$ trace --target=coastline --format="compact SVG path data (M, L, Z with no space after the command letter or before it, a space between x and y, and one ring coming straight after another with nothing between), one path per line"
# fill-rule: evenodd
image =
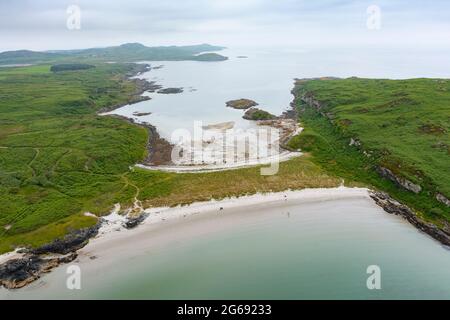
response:
M254 209L271 207L275 208L310 203L359 198L370 199L369 190L364 188L350 188L341 186L334 188L318 188L270 193L257 193L252 195L200 202L184 206L151 208L143 210L141 219L136 227L128 228L127 224L131 219L118 213L119 205L108 215L99 219L99 223L93 233L79 245L73 248L62 247L69 252L46 251L39 254L40 248L33 250L19 249L15 251L0 255L0 284L7 288L16 290L27 286L61 265L73 262L78 263L104 257L104 249L109 253L105 260L114 261L121 258L124 252L138 255L145 252L145 247L139 246L142 241L148 237L152 237L153 232L163 231L164 227L169 226L182 225L188 221L236 213L245 216L245 212L250 208ZM61 246L66 239L47 245L47 247Z
M365 188L354 188L341 186L333 188L309 188L298 190L288 190L280 192L261 193L193 203L189 205L179 205L175 207L158 207L143 209L139 219L117 214L120 209L120 204L108 215L100 218L95 233L91 232L89 237L80 245L74 249L59 255L51 252L30 255L27 250L21 249L0 255L0 271L10 264L11 276L24 275L29 269L23 269L23 263L30 265L42 264L41 269L36 270L20 281L0 277L0 284L9 289L19 289L27 286L61 265L72 263L92 265L92 260L97 260L93 265L100 268L111 265L122 259L125 255L138 256L148 252L148 247L155 237L162 241L173 240L174 232L166 235L167 228L179 228L200 221L221 217L234 216L244 218L248 211L258 212L268 208L283 208L314 203L325 203L331 201L359 199L365 199L370 201L374 207L378 207L388 213L400 216L415 227L417 231L422 232L444 245L448 245L445 237L435 236L442 235L436 227L425 228L411 220L411 216L404 214L408 208L389 198L380 199L380 195L386 196L385 194ZM195 229L201 234L213 232L207 228L199 230ZM185 239L187 235L179 236L178 241ZM239 219L230 219L235 223L239 223ZM386 200L387 205L380 200ZM131 220L132 226L128 227ZM14 269L18 264L19 268Z
M127 224L137 218L132 218L118 214L119 205L107 216L99 218L99 222L95 227L81 230L77 233L49 244L40 248L31 250L20 248L12 252L0 255L0 284L9 289L20 289L39 279L42 275L50 272L62 264L73 262L79 262L82 258L96 259L99 254L98 250L106 248L113 251L115 246L124 247L125 241L129 241L125 251L139 250L139 237L144 238L168 223L183 224L187 218L205 217L225 214L229 212L240 212L244 214L248 208L262 208L316 202L357 198L362 198L370 199L368 189L362 188L350 188L341 186L336 188L326 188L306 189L262 194L258 193L252 195L200 202L184 206L151 208L143 210L140 217L130 228Z

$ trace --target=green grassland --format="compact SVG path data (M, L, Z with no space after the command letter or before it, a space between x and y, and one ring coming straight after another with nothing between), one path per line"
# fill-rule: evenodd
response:
M50 66L37 66L22 68L4 68L0 70L0 204L0 251L8 250L15 235L21 237L42 227L49 229L41 242L63 234L70 229L94 223L95 219L82 216L85 211L101 215L116 202L129 201L133 190L125 188L121 175L128 170L128 166L144 157L147 134L145 129L116 118L99 116L95 113L103 107L126 102L135 91L134 84L125 79L124 75L133 69L134 65L99 65L95 69L72 72L50 73ZM55 228L47 228L54 223Z
M279 173L273 176L261 176L259 167L220 172L179 174L144 170L132 166L146 157L149 132L144 128L119 118L98 115L98 110L132 101L137 91L136 84L125 77L136 70L134 64L105 64L92 62L96 68L70 71L50 72L50 64L16 68L0 68L0 204L0 253L7 252L18 246L38 246L64 235L69 231L95 224L97 219L83 214L89 211L99 216L107 214L117 202L124 208L131 206L136 198L146 206L171 206L238 195L312 187L332 187L340 185L344 177L346 186L370 186L387 191L393 196L418 210L426 218L439 223L450 218L449 209L434 199L436 191L449 196L448 146L449 142L449 82L441 80L421 80L397 81L356 79L298 82L296 89L297 97L307 92L313 92L315 97L322 102L325 116L299 102L302 123L307 129L289 143L292 148L302 148L305 154L301 157L280 164ZM417 195L398 187L388 180L380 178L373 168L379 163L423 186L423 191ZM372 152L370 157L364 156L358 148L349 145L349 137L361 140L363 149Z
M294 92L301 112L301 121L307 129L292 141L290 146L312 152L314 161L330 173L341 177L366 183L380 189L387 191L393 196L411 206L427 219L438 223L450 220L450 209L436 200L435 196L438 192L449 198L450 192L450 81L437 79L389 80L377 80L350 78L349 79L303 80L298 81ZM404 190L378 175L374 169L378 166L384 166L396 174L420 185L423 190L418 194ZM320 102L320 109L309 106L300 99L305 94ZM350 138L360 141L361 146L349 146Z
M272 176L261 176L258 167L222 172L182 174L148 171L129 167L145 158L149 131L144 128L115 117L99 116L98 111L106 107L129 102L136 92L135 84L124 76L133 71L134 64L96 64L95 68L85 70L50 72L50 65L43 65L15 68L0 68L0 253L25 245L38 246L62 236L72 230L95 224L98 219L83 215L86 211L100 216L109 213L115 203L119 203L124 207L131 206L135 198L141 200L145 206L170 206L236 195L310 187L332 187L340 184L340 179L328 175L306 156L281 164L279 174Z

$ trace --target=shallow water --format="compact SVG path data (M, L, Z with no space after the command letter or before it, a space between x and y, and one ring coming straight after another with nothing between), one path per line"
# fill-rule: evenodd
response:
M188 218L180 222L160 227L149 233L145 240L140 239L140 250L117 248L116 256L109 256L106 251L94 260L81 257L82 290L66 290L66 267L61 267L25 289L11 292L0 290L0 298L51 298L64 299L77 298L100 299L249 299L381 299L450 298L450 252L428 236L418 231L402 219L385 213L368 198L359 198L277 206L257 206L251 210L229 212ZM381 269L381 290L368 290L366 284L367 277L366 270L369 265L378 265Z

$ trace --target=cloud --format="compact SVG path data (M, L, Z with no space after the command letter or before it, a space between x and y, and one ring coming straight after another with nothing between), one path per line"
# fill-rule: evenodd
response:
M334 0L224 0L129 0L125 2L117 0L65 0L59 1L43 0L0 1L0 51L24 48L39 50L75 48L110 45L134 41L150 45L187 44L209 42L230 46L241 45L337 46L342 47L366 45L393 46L414 45L414 41L429 46L448 46L448 33L450 29L450 22L448 15L450 4L444 0L436 0L432 3L415 0L401 0L397 1L383 0L376 1ZM371 33L366 27L367 7L372 4L380 6L382 13L382 29ZM67 14L65 9L72 4L78 5L82 11L81 30L69 31L66 27Z

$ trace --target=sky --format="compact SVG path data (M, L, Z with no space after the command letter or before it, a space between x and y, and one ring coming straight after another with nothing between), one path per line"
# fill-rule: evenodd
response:
M129 42L139 42L149 46L164 45L180 45L206 43L228 46L269 46L337 48L367 47L404 48L428 48L439 50L450 48L450 0L421 1L415 0L357 0L121 0L0 0L0 51L24 49L37 50L68 49L111 46ZM72 12L66 12L71 5L81 12L79 17Z

